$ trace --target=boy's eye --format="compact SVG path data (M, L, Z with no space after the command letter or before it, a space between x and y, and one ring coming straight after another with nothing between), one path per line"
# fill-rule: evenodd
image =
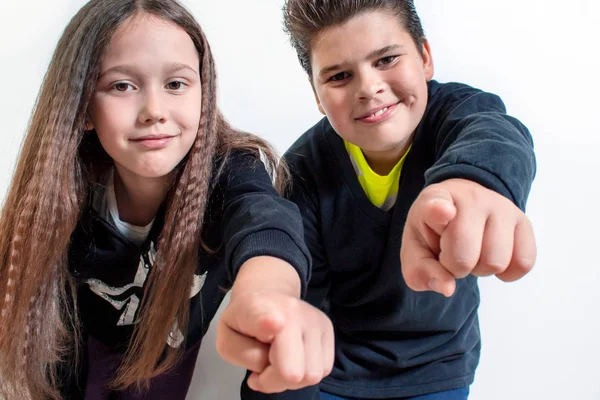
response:
M387 56L382 58L377 61L377 65L386 65L391 63L399 56Z
M340 72L330 77L328 80L329 81L337 82L345 79L350 75L346 72Z
M118 82L112 87L118 91L124 92L125 91L133 90L133 86L132 85L125 82Z
M177 81L172 81L167 84L167 88L171 90L180 90L185 85L183 82Z

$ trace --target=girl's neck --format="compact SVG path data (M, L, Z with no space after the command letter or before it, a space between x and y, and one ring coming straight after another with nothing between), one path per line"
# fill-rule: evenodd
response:
M154 219L169 189L174 177L174 172L166 176L157 178L144 178L133 174L117 166L114 172L114 186L117 205L120 220L136 226L146 226Z

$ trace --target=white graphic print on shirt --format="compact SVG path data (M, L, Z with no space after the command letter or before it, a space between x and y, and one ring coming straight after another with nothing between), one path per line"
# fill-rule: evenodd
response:
M119 300L114 297L119 296L134 287L142 288L146 281L150 267L154 264L156 257L156 250L153 242L151 242L148 252L141 255L139 262L137 271L133 282L122 287L113 287L98 279L90 279L85 282L90 286L90 290L111 304L115 309L123 311L116 326L133 325L139 307L140 299L135 293L123 300ZM176 348L180 346L183 341L183 335L177 326L177 322L175 321L167 339L169 346ZM201 290L207 277L207 272L201 275L194 275L194 280L191 289L190 298L195 297Z

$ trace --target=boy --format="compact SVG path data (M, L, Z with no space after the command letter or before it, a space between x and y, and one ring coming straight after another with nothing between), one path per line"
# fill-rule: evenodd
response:
M521 123L508 115L499 97L458 83L441 84L432 80L434 69L430 50L412 0L287 0L284 10L286 28L312 86L318 107L325 117L300 137L284 155L293 175L290 197L299 207L304 219L305 239L314 261L307 301L326 310L335 327L336 347L334 371L320 383L321 399L467 399L479 359L480 339L477 311L479 300L477 277L495 275L506 282L519 279L532 268L536 255L532 226L523 212L536 167L531 135ZM307 392L287 392L275 398L306 399L311 395ZM253 382L252 387L260 391L260 382Z

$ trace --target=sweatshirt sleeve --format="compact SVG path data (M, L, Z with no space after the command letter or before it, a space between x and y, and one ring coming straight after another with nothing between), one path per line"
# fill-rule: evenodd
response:
M425 172L426 186L453 178L464 178L478 183L508 198L524 211L527 199L536 170L536 164L531 135L526 127L518 120L506 114L505 105L499 97L462 84L445 84L430 99L430 108L424 117L426 129L434 132L435 164Z
M271 179L260 159L252 153L236 151L231 153L222 166L214 192L214 200L222 203L220 227L226 265L233 281L244 262L253 257L266 255L279 258L291 264L299 274L303 296L305 292L310 272L310 254L304 243L301 217L296 205L280 196L273 187Z
M327 297L331 285L329 267L319 228L320 216L318 202L315 198L316 186L313 174L306 165L307 160L293 155L289 151L285 157L290 169L292 182L286 196L298 206L303 222L304 238L311 255L312 261L311 278L305 300L314 306L323 310L327 309Z

